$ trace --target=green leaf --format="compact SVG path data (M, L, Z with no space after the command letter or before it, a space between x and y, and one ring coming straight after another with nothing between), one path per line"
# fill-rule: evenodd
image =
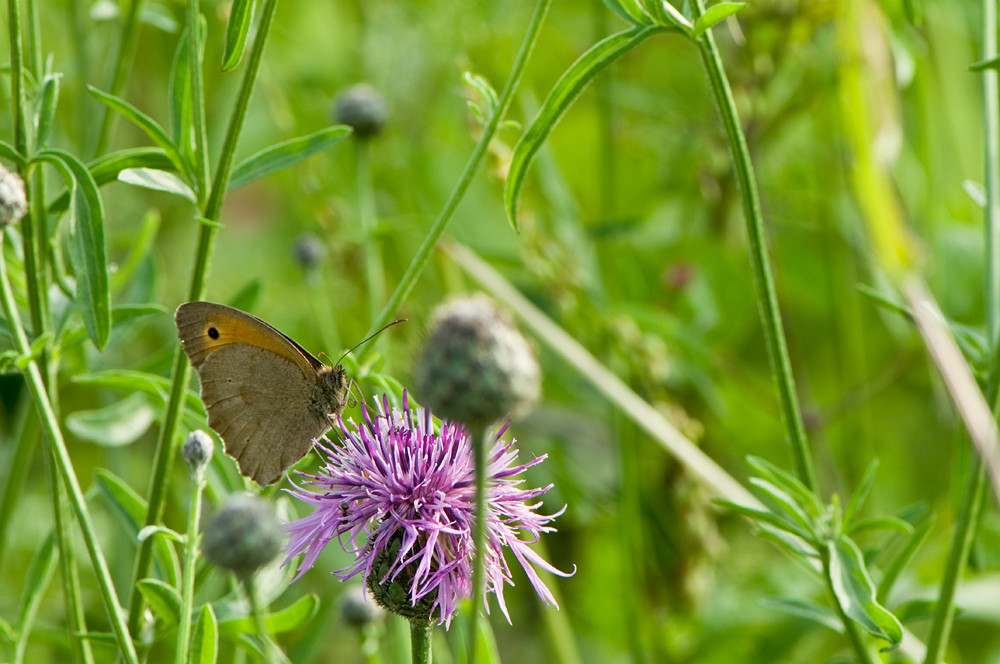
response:
M222 71L230 71L238 66L244 53L249 33L255 6L254 0L234 0L231 6L229 21L227 25L224 54L222 64Z
M737 3L729 2L723 2L708 8L696 21L692 30L692 36L696 38L700 37L708 30L727 18L737 13L747 6L746 2Z
M902 628L896 617L877 602L875 587L865 566L862 554L853 541L842 535L834 541L827 542L825 546L828 559L829 584L837 602L847 616L871 634L887 641L894 647L902 641Z
M195 194L192 190L182 179L170 172L145 168L131 168L120 171L118 179L122 182L158 191L175 194L187 199L193 203L197 204L197 199Z
M13 145L4 141L0 141L0 158L10 161L18 167L22 167L26 162L25 158L21 155L19 153Z
M510 224L514 229L518 229L517 205L527 172L538 151L558 122L587 85L600 71L648 38L665 29L657 26L641 26L613 35L598 43L578 59L562 76L547 97L538 113L517 144L512 155L504 195L505 207Z
M109 370L109 371L78 375L71 377L71 381L78 384L101 386L118 389L129 390L139 390L149 395L158 397L161 403L165 405L170 386L170 379L154 374L130 370ZM204 408L199 398L189 391L185 401L185 408L191 412L192 416L204 422Z
M843 625L831 609L811 601L787 598L767 598L760 601L761 606L795 616L806 619L826 627L838 633L843 633Z
M149 209L143 217L140 231L137 237L130 242L130 249L127 258L119 264L118 268L112 276L111 287L113 292L118 292L131 282L132 277L143 263L150 256L154 242L157 236L161 220L159 212L154 209ZM157 305L127 305L123 307L117 307L112 310L113 321L116 325L119 321L115 314L121 309L124 314L126 309L134 313L130 318L136 318L145 314L140 312L152 313L157 312L166 313L166 309Z
M816 542L819 538L809 517L804 508L790 495L777 486L765 480L758 478L750 478L751 491L777 516L797 528L799 535L812 542Z
M55 115L59 92L59 81L62 75L49 73L44 77L39 95L39 101L34 121L36 126L35 137L35 151L41 150L47 143Z
M935 612L938 602L935 600L926 599L928 600L914 600L902 603L896 608L894 612L897 618L903 623L908 623L919 620L932 618ZM961 609L956 607L954 615L957 616L962 613Z
M979 72L991 69L1000 69L1000 56L978 61L968 66L969 72Z
M191 72L189 64L188 48L190 43L189 32L186 28L180 38L174 56L168 84L168 115L170 127L170 134L175 142L185 154L185 158L190 163L194 163L191 151L191 129L193 121L193 104L191 94Z
M211 603L203 606L191 637L191 649L188 661L192 664L215 664L218 652L219 638L217 621Z
M318 152L342 140L350 134L350 128L342 125L328 127L308 135L283 142L254 154L234 167L229 186L231 190L300 162Z
M137 534L140 527L144 522L147 509L146 501L121 478L106 470L98 470L95 474L98 487L110 506L125 526L131 536Z
M66 418L66 426L76 436L105 447L119 447L133 443L146 432L155 419L155 411L149 403L147 396L141 393L133 393L101 409L77 411L69 414Z
M278 634L294 630L306 624L317 612L319 605L318 597L312 593L301 598L293 604L278 612L266 616L265 623L269 631L273 634ZM219 625L219 633L225 637L232 639L241 634L256 633L256 629L253 619L249 617L241 617L223 621Z
M878 466L878 460L874 459L869 465L863 477L858 486L852 494L844 509L843 522L846 528L851 528L854 521L869 494L874 482Z
M817 496L804 485L796 476L761 458L751 455L747 457L747 462L756 473L794 498L806 513L813 517L817 517L824 513L824 508Z
M158 579L147 578L140 580L137 584L141 593L158 617L169 626L178 625L183 603L180 593L173 587Z
M20 638L25 640L30 633L32 624L40 604L53 577L57 558L54 533L50 532L41 545L35 550L24 576L24 584L19 604L18 615L18 622Z
M724 500L717 500L716 503L737 512L742 515L750 519L759 525L763 523L790 534L803 539L810 537L810 533L806 530L800 527L795 521L781 517L769 511L760 510Z
M916 520L911 531L901 547L886 566L877 587L876 598L883 603L888 597L894 584L927 536L934 521L933 514L926 509L924 514Z
M143 131L156 145L162 149L177 171L187 176L188 181L192 180L191 176L192 170L181 154L176 144L155 121L124 100L101 91L89 85L88 90L91 94L110 108L124 116Z
M117 181L119 175L123 170L136 168L144 168L170 171L176 167L168 155L162 148L143 147L125 149L107 154L88 164L95 181L99 185L103 185L113 181Z
M104 236L104 211L97 185L86 166L75 157L61 150L46 150L36 154L36 160L52 163L62 172L70 191L69 222L69 253L76 281L76 305L83 319L88 335L98 349L103 349L110 334L111 322L106 250Z
M165 309L159 305L148 304L146 305L123 305L112 308L111 316L113 325L128 322L146 316L165 313ZM85 335L85 331L81 328L75 328L65 332L59 343L59 347L62 351L68 348L83 339Z
M906 521L893 516L885 516L859 520L846 532L852 536L860 532L875 530L890 530L908 534L913 531L913 527Z
M653 25L653 20L635 0L602 0L605 6L620 18L629 23L636 26L649 26Z

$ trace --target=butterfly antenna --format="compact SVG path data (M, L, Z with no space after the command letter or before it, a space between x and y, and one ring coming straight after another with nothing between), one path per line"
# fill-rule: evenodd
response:
M385 325L378 330L374 332L357 344L343 353L338 360L337 364L338 366L346 356L390 327L407 321L409 319L398 319Z

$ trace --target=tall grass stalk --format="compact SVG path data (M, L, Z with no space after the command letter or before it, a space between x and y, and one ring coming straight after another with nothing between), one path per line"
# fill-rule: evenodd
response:
M267 0L261 11L260 20L236 101L230 119L208 198L204 206L188 296L188 300L200 300L203 296L222 205L230 180L237 147L277 6L277 0ZM171 379L171 386L152 468L145 525L156 525L161 520L165 505L169 475L177 450L176 434L180 418L182 402L186 391L190 372L190 364L179 346L175 351ZM138 581L146 575L152 558L152 538L147 538L141 543L137 554L133 580ZM136 634L142 613L143 599L137 584L133 582L129 608L128 626ZM196 25L188 27L191 50L200 52L200 28ZM204 109L196 109L193 117L204 119Z
M38 410L44 432L52 446L53 455L61 481L65 486L82 532L85 544L95 572L98 588L122 657L130 664L138 664L137 654L123 617L123 613L112 583L109 571L81 489L73 468L55 413L52 409L41 373L34 359L28 361L22 372L30 395ZM24 357L30 357L31 349L23 328L8 278L2 243L0 243L0 304L6 317L16 351Z
M510 103L523 75L528 60L541 31L551 0L538 0L527 31L515 59L511 74L485 127L482 134L447 201L421 244L396 288L365 336L372 334L390 321L402 303L414 287L451 218L465 194L481 164L496 133L509 107Z
M814 461L808 443L798 399L767 249L763 220L753 165L734 99L712 31L708 29L696 42L732 151L733 165L739 185L749 245L751 265L769 358L781 408L782 417L791 447L793 463L800 480L813 492L818 492L819 488ZM698 14L704 13L704 0L696 0Z
M990 370L985 392L995 422L1000 412L1000 302L1000 98L1000 71L987 67L981 73L983 84L983 116L985 140L984 173L986 201L985 212L985 271L984 280L985 324L988 347L992 350ZM943 576L927 641L927 652L923 664L940 664L951 634L955 611L954 603L958 582L964 572L987 490L985 462L975 454L972 461ZM982 4L983 17L982 26L983 60L995 59L998 54L998 22L996 2L984 0Z

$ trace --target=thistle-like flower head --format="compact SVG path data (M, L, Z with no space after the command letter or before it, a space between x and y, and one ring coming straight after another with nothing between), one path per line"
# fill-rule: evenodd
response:
M315 508L311 514L290 524L286 563L297 554L304 554L298 568L299 576L313 566L326 544L335 539L356 558L354 563L333 573L343 580L361 573L377 602L407 618L448 624L459 601L471 594L475 489L472 441L462 425L445 421L436 433L429 412L419 408L410 411L405 393L403 410L390 408L388 397L377 403L375 413L365 409L363 424L339 421L342 443L316 442L328 461L317 475L300 474L315 491L300 488L290 493ZM529 548L543 532L555 530L547 524L563 511L548 516L536 513L541 502L528 503L552 488L521 489L517 475L546 457L516 466L517 452L511 443L500 439L507 426L502 427L488 456L487 492L486 593L494 593L505 617L510 620L503 594L504 583L514 585L504 554L508 550L522 566L534 589L548 605L556 602L534 567L567 577Z

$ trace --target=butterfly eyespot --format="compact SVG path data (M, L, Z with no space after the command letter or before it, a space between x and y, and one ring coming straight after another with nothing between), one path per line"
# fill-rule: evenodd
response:
M207 332L208 336L214 340L218 339L220 335L219 331L214 327L210 327Z

